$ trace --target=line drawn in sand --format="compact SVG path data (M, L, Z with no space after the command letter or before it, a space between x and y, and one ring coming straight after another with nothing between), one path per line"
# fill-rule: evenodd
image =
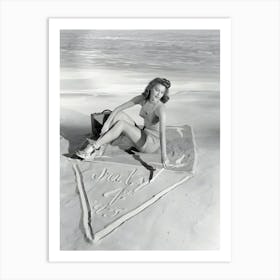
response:
M147 186L152 186L155 182L159 175L164 173L164 169L159 169L151 181L148 180L126 193L125 192L129 186L133 185L133 183L126 180L126 184L124 188L119 187L117 188L103 193L102 196L107 198L114 197L104 205L95 200L92 207L91 206L86 192L84 186L83 176L78 164L73 164L73 169L75 174L81 202L82 206L82 216L84 231L88 241L95 242L100 240L116 229L122 224L135 216L154 203L170 191L193 176L189 174L186 174L173 184L154 194L149 198L142 202L138 205L134 205L130 210L118 207L113 208L114 204L123 199L125 199L129 196L131 197L137 194ZM100 215L105 218L109 217L113 218L122 213L124 213L111 221L102 228L97 230L95 228L94 216ZM135 169L131 172L134 174L138 171Z
M182 139L184 137L183 133L184 129L179 127L177 127L175 128L178 133L181 137Z
M116 162L101 158L97 158L89 162L81 162L76 160L73 166L82 207L82 216L84 231L88 241L93 242L97 242L115 230L124 223L155 203L162 197L175 188L191 178L194 174L196 163L196 145L192 128L187 126L181 127L171 127L169 131L170 138L175 132L178 137L173 136L174 140L170 140L172 149L170 156L172 160L169 170L163 169L160 163L144 158L144 161L153 164L154 172L147 177L147 167L137 161L138 165L132 164L130 159L120 162ZM112 153L114 158L119 156ZM93 174L87 174L90 172L96 172ZM148 155L140 155L144 157Z
M73 168L75 173L77 185L81 202L82 208L83 225L85 232L86 237L89 241L93 241L94 239L94 235L92 227L92 215L90 203L86 194L86 192L83 183L82 176L81 172L78 167L77 164L73 164Z

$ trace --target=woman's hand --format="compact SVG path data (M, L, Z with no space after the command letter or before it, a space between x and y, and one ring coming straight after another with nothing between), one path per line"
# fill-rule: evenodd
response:
M168 158L166 158L162 160L162 162L163 168L167 169L169 164L170 164L170 162Z

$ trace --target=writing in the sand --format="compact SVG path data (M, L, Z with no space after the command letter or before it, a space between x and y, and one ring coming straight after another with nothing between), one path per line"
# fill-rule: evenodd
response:
M129 197L133 195L144 188L145 186L149 184L149 179L142 176L139 176L137 168L130 170L126 176L122 176L121 174L112 172L107 169L109 168L103 168L103 170L97 174L93 173L91 177L95 184L106 182L110 182L110 189L105 191L102 195L100 201L94 200L92 204L92 207L96 214L100 215L103 217L114 217L127 209L118 207L117 202L124 200Z

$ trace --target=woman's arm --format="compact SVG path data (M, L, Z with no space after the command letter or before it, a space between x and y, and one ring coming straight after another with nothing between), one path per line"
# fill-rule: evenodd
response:
M138 95L130 100L116 107L112 112L109 117L104 124L102 129L101 134L103 134L107 132L111 126L112 121L117 114L122 111L129 108L141 103L144 99L144 96L142 95Z
M167 166L168 161L166 149L166 115L165 106L163 105L159 107L157 114L159 118L160 124L160 135L161 153L161 160L164 167L165 169Z

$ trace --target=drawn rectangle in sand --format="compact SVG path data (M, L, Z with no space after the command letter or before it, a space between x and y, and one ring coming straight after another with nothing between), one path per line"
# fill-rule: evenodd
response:
M130 219L154 203L164 195L178 186L193 176L196 158L194 136L191 127L186 125L181 127L167 127L167 151L171 166L168 170L160 168L160 151L153 154L147 154L136 152L132 154L125 152L130 143L123 140L115 143L114 146L108 145L104 156L98 158L91 162L70 159L65 158L60 160L66 161L64 166L73 170L71 181L63 179L65 170L61 168L61 190L65 193L65 197L61 197L61 249L68 247L66 240L70 239L79 233L80 239L84 234L89 241L96 241L101 239L119 227L121 224ZM71 214L72 220L66 219Z
M88 162L79 163L77 162L73 164L73 170L75 174L77 186L80 195L81 215L80 219L82 219L84 233L89 241L98 241L113 231L126 221L132 218L146 208L153 204L164 195L188 179L193 175L180 171L174 171L159 169L155 170L151 179L150 171L142 166L136 167L132 165L118 164L112 162L106 163Z
M194 172L195 164L196 159L194 134L192 128L187 125L182 126L169 126L166 128L167 148L166 146L168 158L170 162L169 170L184 171L192 173ZM102 157L96 158L97 161L101 161L122 163L124 162L129 164L138 165L151 165L155 166L160 167L161 163L161 156L160 149L154 153L150 154L146 153L134 152L129 153L124 151L132 145L124 136L122 139L113 143L113 145L108 145Z

